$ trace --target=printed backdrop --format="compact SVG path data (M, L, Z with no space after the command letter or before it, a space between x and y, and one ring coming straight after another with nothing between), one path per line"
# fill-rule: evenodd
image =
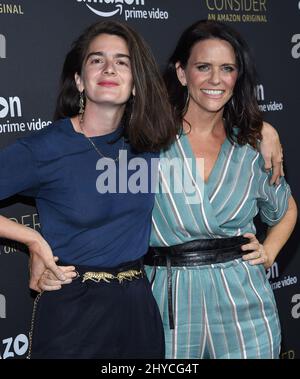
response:
M274 0L88 0L21 0L0 2L0 149L18 138L43 128L51 122L57 91L58 81L64 57L72 42L86 26L97 20L113 18L128 23L143 35L150 45L162 69L182 30L198 19L207 18L227 22L239 30L251 46L260 76L257 85L257 97L264 116L279 131L284 149L285 171L295 198L300 204L300 183L298 177L298 146L300 138L299 123L300 98L299 94L300 76L300 0L280 1ZM28 332L30 328L33 296L28 288L28 257L24 248L12 241L2 241L0 243L0 358L24 358L28 349ZM299 224L292 237L268 273L278 304L283 332L282 359L300 358L300 292L298 279L300 274ZM33 204L22 198L14 197L0 203L1 213L17 222L39 230L39 219Z

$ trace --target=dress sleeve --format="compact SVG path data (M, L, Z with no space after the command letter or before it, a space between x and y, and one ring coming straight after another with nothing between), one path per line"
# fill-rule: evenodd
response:
M261 178L259 184L258 193L259 191L258 200L258 205L260 216L262 221L270 226L274 226L282 219L286 212L288 208L288 200L291 195L290 187L286 181L284 177L281 177L279 185L270 185L269 182L272 175L271 173L267 174L261 166L262 173Z
M16 194L20 194L34 197L38 192L40 183L39 181L37 169L37 163L27 143L21 140L1 150L0 151L0 200L2 200Z

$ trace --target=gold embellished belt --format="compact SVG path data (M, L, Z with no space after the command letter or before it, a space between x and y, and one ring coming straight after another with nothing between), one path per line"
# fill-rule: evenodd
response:
M138 270L129 270L120 272L116 275L110 274L112 273L102 271L98 272L85 272L83 276L82 282L84 282L88 280L91 280L95 282L106 281L104 282L110 283L111 280L118 280L120 284L121 282L122 284L124 280L127 280L132 281L133 279L137 279L143 276L143 272L142 270L136 271Z
M75 268L77 275L73 280L80 278L82 278L82 283L90 280L97 283L102 282L109 283L113 281L117 281L121 284L125 281L130 281L144 277L145 275L143 264L141 260L137 260L132 262L127 262L117 267L101 268L83 266L79 266L75 265Z

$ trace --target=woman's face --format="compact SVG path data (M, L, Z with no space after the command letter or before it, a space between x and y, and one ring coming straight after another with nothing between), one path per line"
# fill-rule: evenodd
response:
M192 49L187 65L184 69L177 62L177 75L182 85L187 85L190 96L189 105L189 109L197 108L206 112L211 112L215 113L223 110L225 105L232 97L238 74L238 69L235 54L232 46L227 41L219 39L206 39L195 44Z
M121 106L127 102L130 96L134 91L133 81L130 58L127 44L125 40L119 36L107 34L101 34L92 40L88 49L82 68L81 74L75 73L75 79L77 87L80 92L85 91L87 108L91 104Z

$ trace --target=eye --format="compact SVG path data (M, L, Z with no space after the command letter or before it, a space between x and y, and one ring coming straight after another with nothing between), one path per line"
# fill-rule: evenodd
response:
M129 62L126 60L122 59L118 59L116 62L116 64L122 66L129 67Z
M222 69L224 72L228 72L229 73L237 70L236 69L234 66L228 65L226 65L222 67Z
M207 64L200 64L196 66L197 69L202 72L205 72L209 70L209 65Z
M93 64L98 64L103 63L103 58L99 57L93 57L95 58L91 58L90 63Z

